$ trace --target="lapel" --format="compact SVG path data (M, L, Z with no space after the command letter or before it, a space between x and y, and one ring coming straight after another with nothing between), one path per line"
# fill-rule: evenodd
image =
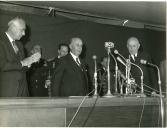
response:
M6 34L4 32L4 42L6 46L6 51L12 58L16 58L14 59L21 61L19 60L23 59L23 56L22 55L20 46L19 46L17 41L16 40L16 44L19 50L17 54L15 52L11 44L11 43L8 38Z
M86 88L88 88L87 85L88 85L88 81L87 72L82 60L80 58L81 66L82 67L78 66L78 65L75 61L71 55L72 54L68 54L70 63L70 65L71 63L70 68L72 68L72 71L73 69L76 73L76 71L82 73L83 73L85 79L84 79L86 84Z
M140 65L140 63L141 55L139 51L137 54L137 57L135 57L136 61L136 63Z
M129 57L130 61L134 63L135 62L131 55L129 53Z
M69 59L71 66L74 70L78 69L81 70L81 67L76 63L71 54L67 55L69 56ZM81 64L82 66L82 61Z
M24 52L22 47L21 46L20 42L18 41L16 41L16 44L19 50L17 54L15 53L17 56L17 58L18 56L20 60L24 59Z

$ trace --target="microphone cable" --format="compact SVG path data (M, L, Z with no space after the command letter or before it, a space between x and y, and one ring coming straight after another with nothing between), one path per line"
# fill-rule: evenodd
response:
M84 128L85 126L85 125L89 118L94 109L96 104L99 97L99 95L98 95L97 95L94 103L92 107L90 112L89 112L88 116L83 125ZM100 87L99 94L101 93L102 89L102 84Z
M67 127L70 127L77 115L78 114L81 107L87 97L94 91L95 91L96 88L94 89L85 96L84 97L78 107L77 110L73 116L70 122Z
M144 84L145 87L146 85L146 87L151 89L157 92L159 92L159 91L155 89L148 86L149 85ZM161 92L164 93L166 94L166 92Z
M160 122L161 110L160 105L160 101L157 99L159 107L158 108L159 112L158 110L158 128L160 124Z
M152 92L148 90L143 90L144 92L145 93L150 95L150 97ZM141 88L137 83L137 88L138 86L141 90ZM137 92L139 92L138 90Z
M145 107L145 99L147 98L144 98L142 110L140 117L139 124L139 128L141 127L141 123L143 116L144 109Z
M156 97L158 104L159 108L158 106L158 120L157 118L158 123L158 127L159 127L160 117L160 103L158 99ZM139 124L140 124L139 127L140 127L143 114L141 113ZM150 95L150 93L145 92L145 94ZM142 111L143 113L144 109L143 111L144 107L144 105ZM140 94L140 91L136 91L139 92ZM154 127L156 126L151 126ZM154 121L153 119L152 121ZM152 122L151 124L153 124ZM144 99L145 99L145 98L144 97ZM143 104L144 104L144 103L143 102Z
M159 91L153 88L148 85L144 84L144 86L154 91L159 92Z

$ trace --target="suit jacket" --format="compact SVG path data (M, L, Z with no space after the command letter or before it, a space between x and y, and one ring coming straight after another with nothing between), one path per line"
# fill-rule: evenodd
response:
M59 63L57 66L57 67L54 72L54 76L52 78L52 87L51 85L52 91L52 96L83 96L87 94L88 92L88 81L86 73L86 70L82 61L81 62L81 67L78 66L72 57L71 54L69 54L65 56L61 58L60 57Z
M21 64L20 61L24 59L24 50L22 45L20 42L16 42L17 45L19 50L17 54L15 52L8 38L5 33L2 33L0 39L0 96L8 97L13 96L11 97L22 96L28 96L28 91L26 77L26 73Z
M147 66L149 65L144 65L140 63L141 58L142 59L145 60L149 62L152 62L151 57L149 56L150 55L144 52L138 52L138 54L136 58L135 56L135 61L133 60L131 56L130 57L130 61L136 64L141 67L141 68L143 72L144 78L144 82L143 80L144 84L147 84L145 85L149 86L153 88L155 88L157 82L156 80L155 73L152 67ZM131 65L131 74L133 78L135 78L136 83L139 85L140 85L141 81L141 73L139 69L135 66ZM148 91L152 91L148 88L147 89L144 85L144 89Z

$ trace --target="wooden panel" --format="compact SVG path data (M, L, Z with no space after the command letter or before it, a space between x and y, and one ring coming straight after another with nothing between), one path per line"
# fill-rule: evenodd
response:
M21 105L22 104L18 105L6 106L0 107L0 127L7 127L5 126L12 127L38 127L55 127L53 126L61 127L65 126L65 108L59 108L53 107L48 104L47 106L43 106L39 105L40 106L35 106L25 105L27 104Z
M160 126L159 107L159 98L155 98L149 97L151 98L123 97L115 97L113 98L98 98L100 99L92 98L86 98L79 112L71 126L84 127L82 126L91 127L139 127L139 121L141 127L153 127ZM58 98L57 98L16 98L10 99L6 98L0 99L0 126L2 127L6 126L25 127L54 127L67 126L72 118L83 98L83 97ZM141 122L140 121L141 113L144 105L144 109Z
M105 107L87 108L82 108L76 117L71 126L73 127L77 126L78 127L120 127L137 127L139 126L140 118L142 110L142 106L113 106L111 107ZM159 126L158 123L158 107L152 106L146 106L144 110L140 126L145 127L152 127ZM71 121L73 115L76 110L75 108L68 108L67 111L67 123L68 125L70 120Z

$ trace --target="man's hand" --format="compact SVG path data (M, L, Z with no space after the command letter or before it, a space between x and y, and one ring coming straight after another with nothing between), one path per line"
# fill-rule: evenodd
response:
M31 67L31 63L32 64L39 61L41 57L41 54L38 52L35 53L29 57L28 57L21 61L22 66Z

